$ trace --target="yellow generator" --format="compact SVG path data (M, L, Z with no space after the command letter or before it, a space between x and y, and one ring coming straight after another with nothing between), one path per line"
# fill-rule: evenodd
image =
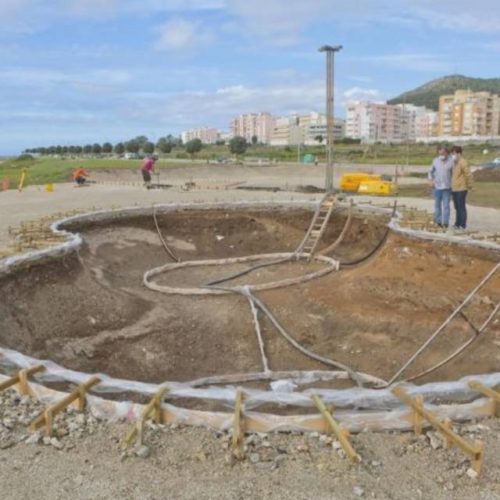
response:
M349 173L347 174L343 174L341 179L341 183L340 187L342 191L347 192L358 192L359 187L361 183L365 181L376 180L380 180L380 175L375 175L363 173Z
M397 184L393 183L390 177L384 175L380 175L359 173L352 173L350 174L344 174L341 179L341 190L347 192L354 192L365 195L374 195L389 196L397 194L398 190Z

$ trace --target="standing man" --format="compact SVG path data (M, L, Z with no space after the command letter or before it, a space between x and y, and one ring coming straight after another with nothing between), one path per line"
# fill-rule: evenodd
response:
M151 173L154 172L155 162L155 157L153 156L147 156L144 161L141 168L141 172L143 177L144 182L144 186L149 189L149 188L151 184Z
M438 151L438 156L433 160L432 165L428 173L429 184L433 190L433 194L435 202L434 209L434 221L440 227L447 228L449 224L451 188L452 172L454 162L449 153L449 150L445 147L440 147Z
M462 156L462 147L458 146L453 146L451 150L451 155L453 159L454 163L452 178L452 196L454 205L456 212L456 217L454 227L455 230L465 230L467 223L467 217L466 200L467 192L472 188L473 178L468 163Z

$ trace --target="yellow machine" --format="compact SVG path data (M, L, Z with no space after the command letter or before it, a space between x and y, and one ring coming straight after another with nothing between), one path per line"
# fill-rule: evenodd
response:
M340 187L342 191L347 192L357 192L361 183L365 181L376 180L380 180L380 176L376 175L369 174L363 173L349 173L342 175Z
M340 187L343 192L353 192L366 195L374 195L389 196L397 194L398 190L398 186L390 180L380 175L361 173L351 173L342 175Z

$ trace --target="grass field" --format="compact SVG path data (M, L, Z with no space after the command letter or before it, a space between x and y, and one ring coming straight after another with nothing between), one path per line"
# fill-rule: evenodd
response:
M468 194L467 203L474 205L495 208L500 208L500 182L476 182L473 188ZM399 194L400 197L432 198L431 191L427 184L400 185Z
M35 159L24 159L10 159L0 162L0 180L8 178L13 188L18 184L23 167L28 169L27 184L40 184L70 181L72 170L80 166L90 170L95 169L140 169L141 160L127 160L108 158L83 158L77 159L50 157L43 157ZM435 153L435 146L419 144L401 145L379 144L375 145L347 144L337 143L335 147L335 160L340 163L369 164L414 165L429 166ZM242 160L249 161L253 158L266 158L274 162L296 162L298 157L296 146L286 147L274 147L262 145L249 146ZM160 168L189 167L197 164L190 161L190 157L182 147L176 147L170 154L161 156L157 164ZM487 155L483 154L484 145L471 145L466 147L466 156L471 164L479 164L489 161L500 155L500 147L490 147ZM210 145L203 148L196 156L196 160L205 161L231 157L227 146ZM303 147L300 152L302 158L305 153L315 155L320 162L325 160L325 145Z
M141 164L141 160L99 159L82 159L76 160L52 158L41 158L34 160L8 160L0 163L0 180L6 178L10 180L11 188L16 187L20 179L23 168L27 168L27 174L26 185L36 185L50 183L67 182L72 180L72 171L81 166L90 171L93 169L135 169L139 170ZM172 168L180 165L178 163L170 162L159 160L156 165L162 168ZM184 166L195 165L188 162Z

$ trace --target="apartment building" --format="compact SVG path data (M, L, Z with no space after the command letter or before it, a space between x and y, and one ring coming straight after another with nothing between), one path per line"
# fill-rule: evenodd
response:
M270 144L274 146L291 146L300 144L311 145L315 145L319 144L318 137L322 136L322 143L326 143L327 137L327 124L326 115L314 112L302 115L292 115L288 117L276 118ZM339 139L343 138L345 134L345 121L335 117L334 126L334 138Z
M486 92L474 92L470 90L456 90L454 94L441 96L439 102L439 135L446 136L500 136L500 96Z
M230 125L231 135L244 137L249 142L251 142L253 137L257 137L257 141L264 144L269 144L270 142L274 126L274 118L269 112L259 112L239 115L233 119Z
M409 104L400 104L392 105L384 103L356 101L348 104L346 116L345 135L350 138L359 139L365 142L397 142L412 141L421 136L427 136L435 133L436 114L426 108Z
M182 132L181 136L183 143L189 142L191 140L196 139L200 139L202 143L207 144L215 144L219 138L219 131L214 128L205 127L201 128L192 129Z

